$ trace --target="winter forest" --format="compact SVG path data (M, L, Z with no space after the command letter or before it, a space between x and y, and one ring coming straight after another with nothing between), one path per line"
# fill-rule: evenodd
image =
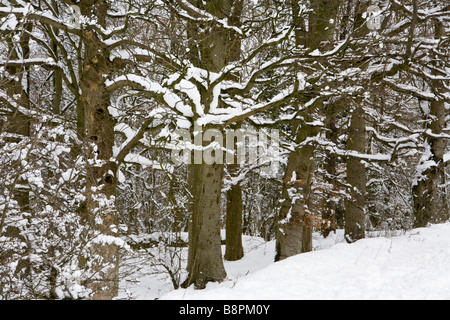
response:
M292 264L306 274L321 266L305 260L320 252L315 244L335 241L343 253L378 237L413 237L427 229L442 231L440 255L450 261L449 190L450 130L450 0L0 0L0 300L69 299L109 300L138 298L128 289L145 277L164 282L163 294L185 290L197 295L230 280L231 267L249 258L248 243L265 247L271 266L280 266L272 274L288 273ZM256 257L240 265L256 263L261 259ZM385 269L377 270L381 278Z

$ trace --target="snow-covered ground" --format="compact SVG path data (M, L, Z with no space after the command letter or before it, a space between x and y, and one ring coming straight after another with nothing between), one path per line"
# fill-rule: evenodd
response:
M350 244L344 243L342 231L331 235L326 239L316 235L314 239L314 252L298 255L277 263L273 263L274 251L274 242L265 242L261 239L244 237L246 255L241 261L224 263L229 277L222 283L210 283L205 290L184 289L174 290L163 275L142 277L139 282L126 284L126 288L136 299L197 300L261 300L328 299L450 299L450 223L419 229L415 229L397 236L373 237Z

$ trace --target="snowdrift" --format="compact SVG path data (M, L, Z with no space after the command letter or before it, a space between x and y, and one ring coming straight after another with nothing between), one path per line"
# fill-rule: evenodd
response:
M343 243L325 244L326 249L321 248L321 242L316 239L316 251L292 257L277 263L269 263L273 256L266 248L250 251L242 261L225 263L229 279L219 284L212 283L204 290L195 290L191 288L173 291L165 295L161 299L174 300L282 300L305 299L309 300L328 299L450 299L450 224L443 224L419 229L415 229L396 237L380 237L364 239L352 244ZM262 269L254 271L245 268L256 268L266 264ZM322 239L324 243L330 242L330 239Z

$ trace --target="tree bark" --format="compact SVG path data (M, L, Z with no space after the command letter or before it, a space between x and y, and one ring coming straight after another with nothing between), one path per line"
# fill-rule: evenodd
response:
M413 207L415 219L414 227L426 227L428 223L442 223L446 221L450 218L447 196L445 187L446 183L444 156L447 144L445 139L438 136L442 134L446 124L445 120L446 116L445 101L432 101L430 104L430 117L431 121L428 127L432 133L427 138L427 147L428 156L421 161L432 163L425 171L421 172L418 181L413 187L412 191L413 195ZM435 20L435 38L440 39L445 33L445 29L441 22ZM433 86L442 92L444 91L439 81L434 81Z
M311 251L312 249L312 223L310 216L309 206L311 202L311 181L315 163L313 158L315 150L314 146L307 145L298 149L290 154L286 171L283 183L282 196L282 204L279 212L278 223L278 227L276 231L276 252L275 261L279 261L294 255ZM297 143L303 142L308 137L318 133L318 129L302 122L299 129L299 133Z
M244 255L243 247L242 242L242 224L243 220L242 191L241 185L239 184L234 185L228 190L226 195L227 197L226 226L226 241L225 260L230 261L236 261L241 259ZM232 165L229 170L233 171Z
M337 197L334 193L338 190L337 183L337 170L338 158L332 154L327 154L324 165L325 173L325 179L324 179L328 186L324 195L323 206L322 219L321 234L326 238L331 232L335 232L337 228L339 216L341 215L342 208L337 201ZM326 122L325 120L326 136L327 139L334 144L338 144L338 139L339 133L336 125L337 115L341 107L340 105L340 101L329 101L328 105L325 108Z
M242 240L243 206L242 202L243 192L240 182L232 185L230 190L228 190L226 194L227 200L226 223L226 239L225 260L230 261L236 261L241 259L244 255ZM241 47L241 38L234 32L230 32L229 35L230 48L227 59L227 62L237 61L240 59L242 50ZM240 26L243 7L243 0L234 1L232 14L229 20L230 24L234 26ZM237 155L234 159L234 164L228 166L228 170L231 176L235 178L238 173L239 167ZM237 152L237 146L236 142L233 142L235 151ZM235 128L240 128L239 123ZM235 75L235 77L239 77L239 75Z
M435 138L429 137L427 144L429 145L430 155L425 161L432 161L433 165L427 168L421 175L418 182L413 187L413 207L415 219L414 228L425 227L430 223L443 223L449 219L449 211L446 193L444 187L446 182L445 175L445 166L443 163L443 152L445 149L445 141L441 138ZM431 114L435 118L430 126L433 134L439 134L442 128L441 124L445 113L445 106L443 102L431 102Z
M305 145L300 147L289 155L288 163L283 183L282 194L282 204L278 217L278 227L276 233L276 251L275 262L297 254L312 251L312 239L313 223L311 213L309 209L310 204L311 182L315 167L314 158L315 146ZM305 45L310 48L315 49L321 46L323 41L330 40L332 35L331 30L332 18L336 16L340 0L327 1L323 0L315 0L310 4L314 10L309 14L308 32L305 31L305 24L301 16L299 1L292 0L290 4L292 9L293 23L296 29L295 33L297 46ZM297 131L296 143L299 144L318 134L318 129L306 123L311 120L311 116L306 113L302 113L303 119L293 131Z
M188 267L189 275L182 287L186 287L194 284L196 288L201 289L205 288L206 284L211 281L220 282L227 276L223 264L221 249L220 220L221 216L221 194L224 165L215 163L211 164L201 163L203 164L192 164L190 170L193 201L192 206L192 216L189 225L189 248ZM187 31L190 44L190 60L196 67L214 72L220 72L225 65L232 59L232 55L236 52L236 46L240 46L240 42L230 35L230 31L213 23L205 25L200 22L189 22ZM191 0L190 3L220 19L232 17L232 8L241 1L232 0L214 0L206 2ZM205 113L209 112L213 93L208 90L202 90L202 103L205 107ZM196 122L196 116L192 120ZM214 128L220 130L224 128Z
M8 95L12 100L16 100L18 105L26 109L30 109L29 91L31 86L30 81L30 67L27 66L21 67L10 66L6 65L6 68L11 75L17 77L17 80L11 80L6 86L6 91ZM26 137L30 137L31 133L31 117L16 109L9 114L6 122L3 127L6 132L13 133ZM23 179L19 179L18 183L15 186L13 193L15 199L18 203L22 212L30 212L30 194L27 182ZM30 58L30 51L29 42L30 38L28 33L31 33L33 26L30 22L25 25L27 33L23 33L20 38L21 59L26 59ZM15 60L20 59L13 44L8 41L9 48L11 51L11 59ZM26 77L27 88L23 88L23 78ZM19 141L21 138L9 138L13 141ZM19 163L16 164L20 167Z
M93 31L84 31L82 37L84 48L84 54L82 74L80 82L81 96L81 104L85 112L86 130L87 137L83 139L90 144L88 159L91 163L87 165L86 182L86 204L84 216L87 222L92 224L93 228L101 232L102 236L116 236L117 216L115 204L117 181L116 177L117 165L113 162L114 130L115 123L108 110L110 102L110 97L105 84L105 76L110 72L111 66L109 59L110 52L106 46ZM100 242L92 247L93 254L98 255L101 259L95 267L97 274L88 286L93 292L92 299L97 300L113 299L118 293L118 271L119 257L117 245ZM95 13L101 25L105 27L105 15L108 4L104 1L96 1L94 6L89 5L82 2L80 7L83 15L90 16L91 12Z
M347 161L347 183L351 186L349 191L351 199L346 200L345 223L345 237L348 242L353 242L365 237L365 205L366 183L366 176L365 164L356 158L349 157ZM357 151L359 153L365 153L366 138L365 135L365 122L363 110L361 106L357 106L352 115L348 136L347 146L349 150Z
M221 190L224 168L222 164L192 164L190 169L191 173L193 203L192 206L192 220L190 224L189 255L188 269L189 275L182 287L187 287L194 284L197 289L204 289L209 281L220 282L226 277L226 273L223 264L221 248L220 226L221 206Z

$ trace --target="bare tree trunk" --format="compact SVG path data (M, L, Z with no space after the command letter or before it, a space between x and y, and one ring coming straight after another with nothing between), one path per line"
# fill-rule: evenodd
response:
M115 122L109 112L110 96L106 89L104 75L109 73L111 66L109 59L109 50L93 31L86 31L83 35L83 41L85 53L80 86L82 92L81 103L85 112L86 130L87 136L84 140L89 142L92 147L87 158L94 163L87 165L86 182L86 198L85 219L104 236L116 236L117 217L115 205L115 199L117 183L115 175L117 170L116 165L113 161L114 129ZM93 254L99 256L100 260L95 267L97 273L92 282L87 285L93 291L93 299L98 300L112 299L118 292L118 245L102 242L93 246ZM86 5L81 6L82 13L88 15L93 11L101 24L105 26L105 15L108 4L104 1L98 0L94 6Z
M53 81L54 87L54 96L52 101L52 105L53 113L57 115L61 114L61 103L62 101L63 87L62 70L58 69L54 71ZM54 45L53 45L55 52L58 48Z
M188 267L189 275L182 287L186 287L194 283L196 288L203 289L209 281L221 281L226 277L221 250L220 222L221 212L221 194L224 164L203 164L193 164L190 169L193 200L189 234L189 248ZM236 52L236 43L230 35L230 31L215 25L204 25L200 22L189 22L188 32L191 50L190 58L193 64L200 68L214 72L219 72L232 59L232 55ZM234 5L241 1L231 0L214 0L206 2L191 0L191 3L219 18L231 18ZM212 92L202 92L202 102L208 111L212 98ZM214 128L220 130L224 128Z
M349 191L351 199L346 201L345 222L345 237L348 242L353 242L365 237L365 205L366 183L366 175L365 164L357 158L349 157L347 161L347 182L351 187ZM365 135L365 122L363 110L361 106L357 106L352 115L351 122L349 130L347 146L349 150L357 151L359 153L365 153L366 138Z
M430 116L431 121L429 127L431 133L427 138L429 156L421 161L433 162L433 165L428 167L425 171L420 173L420 176L417 182L413 187L413 207L415 219L414 227L425 227L429 223L441 223L446 221L450 218L447 197L445 188L446 182L444 158L447 143L444 138L440 137L446 124L445 120L446 116L445 101L432 101L430 104ZM435 20L435 38L439 40L445 33L445 29L441 22ZM440 86L439 81L435 81L433 87L443 90Z
M11 80L6 86L6 90L11 99L16 100L18 105L26 109L30 109L29 91L30 87L30 67L22 67L8 66L7 64L7 69L10 74L16 76L18 80ZM31 133L31 118L18 109L12 111L8 118L7 123L5 123L3 130L10 133L14 133L26 137L30 137ZM19 179L14 188L14 197L23 212L30 212L30 204L29 189L24 179ZM31 33L33 26L30 22L25 25L26 32L20 36L20 49L22 57L20 59L28 59L30 56L30 51L29 42L30 38L28 33ZM11 51L10 58L14 60L19 59L17 52L19 48L15 48L12 43L8 43ZM24 77L26 77L27 88L22 87ZM21 140L16 138L11 138L11 140ZM20 167L20 163L16 164Z
M227 197L226 226L226 242L225 259L228 261L236 261L241 259L244 255L243 247L242 242L242 224L243 220L242 191L241 185L239 184L234 185L228 190L226 195ZM233 170L232 166L229 170Z
M328 185L327 191L324 193L321 233L325 238L332 232L336 231L339 216L342 209L337 201L338 197L333 193L337 191L337 157L332 154L327 154L324 165L325 173L325 181ZM339 133L336 125L337 115L340 109L340 101L330 101L325 109L326 119L325 124L326 130L326 139L337 145Z
M54 115L59 115L61 112L61 104L63 92L63 70L59 69L54 70L53 77L53 82L54 94L52 102L52 107ZM52 49L56 56L58 56L58 46L56 42L57 40L52 37L50 45ZM52 0L51 4L54 10L59 13L58 6L56 0ZM54 28L53 33L58 36L59 30Z
M314 155L315 147L306 145L290 154L283 184L282 195L283 200L278 219L279 220L278 227L276 231L276 252L275 261L279 261L294 255L311 251L312 249L312 223L309 210L311 190L311 181L314 170ZM307 137L318 133L318 129L308 125L303 121L300 126L297 144L305 141Z
M197 289L201 289L205 288L206 284L211 281L221 281L226 277L226 273L223 264L221 248L220 226L221 206L221 189L224 169L223 165L217 164L191 164L193 205L192 206L192 220L190 224L189 259L189 275L182 287L187 287L194 283Z
M228 190L226 195L227 199L226 224L226 240L225 259L229 261L236 261L241 259L244 255L242 240L243 207L242 202L242 195L243 191L240 183L232 185L230 190ZM227 62L238 61L241 56L241 39L235 32L230 32L229 35L230 48L228 55ZM234 1L232 14L229 20L231 25L236 26L240 26L244 0L237 0L239 1ZM235 159L235 165L228 165L228 170L231 176L235 178L239 170L239 165L236 156ZM237 146L234 141L234 149L237 153ZM240 75L234 75L237 77Z
M282 196L283 201L278 218L279 223L276 233L276 251L275 262L294 255L312 250L312 238L313 224L309 208L310 204L311 182L315 167L314 158L315 147L305 144L290 154L283 183ZM330 1L320 0L314 0L311 5L314 10L309 14L308 32L305 32L305 24L300 13L300 6L298 1L292 0L290 4L292 8L293 22L296 28L296 46L305 45L313 49L321 46L323 41L329 40L332 35L332 18L336 16L339 5L339 0ZM307 114L302 114L304 119L293 132L297 131L296 143L300 144L308 138L318 134L318 129L306 123L312 118Z
M425 171L421 173L419 180L413 187L413 206L415 219L414 228L422 227L426 227L428 223L442 223L449 219L449 211L446 192L444 187L446 182L445 175L445 166L443 163L443 157L445 149L445 140L442 138L428 137L429 150L431 151L427 161L433 161L433 166L428 167ZM445 115L445 107L444 102L431 102L431 115L433 119L430 125L432 134L439 135L442 131Z
M365 164L358 159L350 157L347 160L347 181L350 186L350 199L345 200L345 237L348 242L353 242L365 238L366 184L366 175ZM365 153L366 141L366 126L364 116L364 111L359 100L355 109L352 114L347 143L348 150L356 151L359 153ZM365 15L370 4L370 1L358 0L355 4L353 24L353 33L354 37L364 37L370 30L367 28Z
M5 85L6 92L10 100L13 100L20 107L26 109L30 109L30 102L29 98L30 86L30 68L25 66L18 67L6 64L6 69L13 79L10 79ZM6 101L6 105L12 110L7 115L7 120L3 123L0 119L0 132L6 132L18 135L9 137L5 141L14 142L19 142L24 138L31 137L31 117ZM28 181L19 176L24 173L21 159L14 161L12 165L14 168L16 176L12 184L7 186L18 204L21 212L26 213L30 213L30 194ZM26 33L22 33L20 40L20 48L16 48L12 41L7 38L7 43L9 51L9 58L12 60L24 60L30 57L29 37L28 32L32 31L33 26L30 22L25 25ZM6 209L4 209L0 220L0 237L4 236L14 238L22 243L28 243L18 226L6 224ZM19 262L15 268L15 273L19 273L23 268L28 276L31 264L28 257L23 257ZM14 250L4 250L0 255L0 263L9 258L15 254ZM27 88L23 86L24 77L26 77ZM21 51L21 57L17 53Z

